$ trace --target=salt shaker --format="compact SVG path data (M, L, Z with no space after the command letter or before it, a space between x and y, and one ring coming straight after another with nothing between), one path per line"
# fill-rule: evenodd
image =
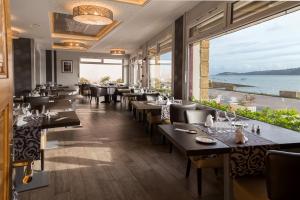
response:
M255 128L253 123L251 131L253 134L255 132Z

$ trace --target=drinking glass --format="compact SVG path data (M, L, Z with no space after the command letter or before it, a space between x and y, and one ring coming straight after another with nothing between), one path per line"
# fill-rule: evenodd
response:
M229 113L225 112L226 119L227 119L229 123L231 133L233 131L233 127L235 127L236 121L236 113L235 112Z
M22 111L24 115L26 115L28 110L29 110L30 107L28 103L23 103L22 106Z
M216 126L220 127L220 132L222 132L222 129L226 128L226 125L223 123L225 122L227 118L226 119L227 114L226 111L217 111L216 114L216 120L218 125Z

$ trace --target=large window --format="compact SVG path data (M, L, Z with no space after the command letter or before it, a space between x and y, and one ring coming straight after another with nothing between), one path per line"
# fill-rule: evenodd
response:
M150 77L149 84L151 88L159 91L165 93L171 93L172 73L172 62L171 64L172 56L172 52L168 52L163 54L156 56L151 57L149 61L149 69Z
M101 59L85 58L81 58L80 61L80 82L84 82L95 83L100 84L109 82L120 83L124 83L123 79L122 60L120 59Z

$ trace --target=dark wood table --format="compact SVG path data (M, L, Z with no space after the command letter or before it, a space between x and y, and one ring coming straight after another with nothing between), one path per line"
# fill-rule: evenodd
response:
M175 146L182 152L187 156L207 155L214 154L222 154L224 157L224 199L229 200L233 199L232 184L232 178L230 175L230 158L229 154L232 150L232 147L225 144L219 140L217 140L217 143L212 145L201 144L196 142L195 139L196 135L206 134L195 126L186 124L186 129L190 129L192 128L197 130L198 134L190 134L178 131L175 130L174 125L159 125L159 129L162 134ZM258 136L275 144L277 147L286 149L291 148L300 148L300 134L297 132L272 125L252 120L245 119L245 122L250 125L246 130L250 129L252 124L259 125L261 129L261 132Z
M48 129L54 128L67 127L72 126L76 126L80 125L80 121L75 111L65 111L61 112L58 112L57 115L49 118L45 117L43 118L41 126L42 132L41 137L42 141L44 137L46 139L46 136ZM47 149L47 145L46 143L47 141L40 142L42 147L41 150L41 170L44 170L44 150Z
M60 111L73 110L73 104L72 100L62 99L53 99L55 100L50 100L49 103L47 103L45 107L51 111Z
M45 156L44 155L47 148L47 143L46 138L47 130L53 128L65 127L74 126L80 125L80 121L75 111L64 111L62 112L58 112L57 115L49 118L45 117L42 120L40 127L42 129L41 138L40 150L41 154L41 171L37 172L34 172L34 176L32 180L29 184L23 184L22 181L24 170L20 167L16 169L16 191L21 192L35 189L49 186L48 175L44 170L44 160Z
M58 112L56 116L48 118L44 117L42 123L41 128L44 129L54 128L63 127L73 126L80 125L80 121L75 111L65 111L61 112Z

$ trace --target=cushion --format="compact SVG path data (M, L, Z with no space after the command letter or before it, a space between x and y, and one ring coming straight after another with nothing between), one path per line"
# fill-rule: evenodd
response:
M257 176L253 177L245 177L234 179L233 184L234 196L235 200L268 200L266 187L265 178L262 176Z

